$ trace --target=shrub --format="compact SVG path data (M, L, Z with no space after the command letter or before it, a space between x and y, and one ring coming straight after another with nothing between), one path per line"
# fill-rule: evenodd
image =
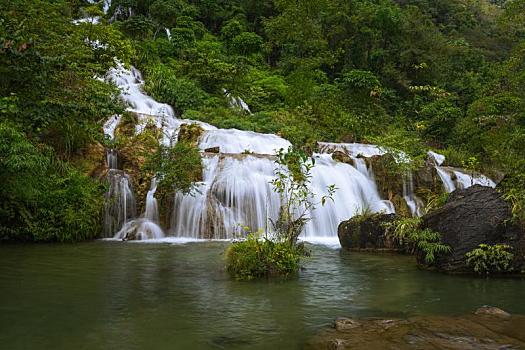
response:
M251 280L256 278L276 276L282 276L286 277L294 274L298 271L301 257L305 255L303 246L294 244L284 241L275 241L264 238L260 238L255 234L249 234L245 240L231 243L226 252L227 271L238 280Z
M480 244L478 248L474 249L466 254L467 261L467 265L472 267L477 274L487 274L495 272L511 272L513 269L511 265L514 255L508 251L512 248L508 245L502 244L490 245L484 244Z
M0 196L0 240L55 241L78 241L96 237L100 230L100 221L103 204L103 195L102 186L73 168L67 163L56 159L48 148L40 146L41 150L27 140L26 135L7 123L0 123Z
M394 239L409 252L413 253L417 250L421 251L424 255L424 259L427 264L432 264L435 260L436 255L450 253L451 247L442 243L440 234L429 229L421 229L421 218L416 217L414 218L403 218L387 224L386 225Z

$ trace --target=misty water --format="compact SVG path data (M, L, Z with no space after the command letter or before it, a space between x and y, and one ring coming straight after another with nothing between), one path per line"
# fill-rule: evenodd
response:
M275 279L251 282L238 282L231 279L224 270L223 254L229 242L205 242L181 244L98 241L72 245L0 245L0 342L2 349L267 349L300 349L302 344L322 327L328 325L338 316L363 317L402 317L414 315L458 315L468 313L483 305L494 305L512 313L525 314L524 292L525 279L491 279L451 276L420 270L415 266L413 257L387 254L349 253L336 248L307 244L313 255L304 261L304 268L298 277L286 280Z

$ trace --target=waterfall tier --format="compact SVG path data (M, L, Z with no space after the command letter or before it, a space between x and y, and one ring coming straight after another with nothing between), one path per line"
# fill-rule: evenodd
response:
M202 182L198 183L190 194L174 193L170 209L168 235L178 237L228 239L236 237L248 228L251 232L262 231L271 233L271 221L277 218L281 204L280 196L273 189L271 183L275 176L276 163L273 154L280 149L287 149L291 146L290 142L276 135L231 129L220 129L198 121L178 119L169 105L157 102L142 91L143 80L139 71L132 67L128 70L121 63L106 75L121 91L121 97L129 106L128 110L137 115L136 133L142 133L148 123L164 131L162 143L168 146L176 143L180 127L185 124L199 124L203 131L198 140L198 146L201 151L203 168ZM333 198L324 205L316 204L316 209L308 213L309 219L301 238L336 237L339 223L360 213L395 212L394 204L379 194L372 167L365 158L385 155L386 151L379 146L356 143L334 143L318 142L318 153L314 153L315 164L311 172L312 203L320 203L323 196L327 195L327 187L334 184L337 189ZM110 175L110 189L106 198L106 235L116 232L115 239L147 239L164 237L164 231L159 225L159 205L155 197L157 180L153 179L146 197L144 214L136 218L133 193L126 174L111 170ZM448 191L469 186L475 183L492 186L493 182L485 177L468 175L458 169L451 169L441 166L445 158L437 153L429 152L438 173ZM423 203L415 194L413 175L409 171L402 179L402 196L413 215L421 215ZM103 128L110 138L114 138L120 117L112 117ZM342 152L348 156L349 162L340 162L332 159L333 152ZM117 161L108 155L108 166L117 168ZM203 151L213 148L219 149L219 153L207 153ZM408 157L401 154L399 161L405 161Z

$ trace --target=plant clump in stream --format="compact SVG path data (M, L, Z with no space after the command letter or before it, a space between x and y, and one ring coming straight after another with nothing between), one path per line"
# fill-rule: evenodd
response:
M241 280L248 280L260 277L277 276L288 276L298 272L300 265L300 260L306 253L303 245L298 243L298 238L310 218L308 214L315 209L315 205L319 204L324 205L328 199L332 201L336 186L328 186L328 195L322 197L320 203L313 202L314 194L310 189L311 177L311 170L315 163L305 153L290 147L287 151L280 149L276 154L276 160L275 179L271 182L275 192L279 193L281 205L277 220L268 219L271 223L273 230L271 238L267 234L263 237L259 234L248 234L245 240L232 243L226 253L227 270L235 278Z

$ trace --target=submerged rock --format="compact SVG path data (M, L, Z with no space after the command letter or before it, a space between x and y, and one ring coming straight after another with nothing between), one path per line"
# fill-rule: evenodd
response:
M476 185L464 190L457 190L452 193L443 207L423 217L423 227L441 233L443 243L452 247L451 253L443 256L438 256L433 266L439 270L449 272L472 272L471 268L467 266L465 254L477 248L481 244L506 244L512 247L512 252L515 257L515 269L519 270L523 267L524 239L522 230L516 225L511 223L512 216L509 204L504 200L499 192L492 188ZM422 263L422 257L418 257L419 262Z
M398 216L395 214L383 214L379 213L365 216L356 216L349 220L341 222L338 228L338 235L340 243L343 248L361 250L359 249L370 250L396 250L395 242L388 234L386 224L393 222Z
M326 328L308 342L304 348L308 350L319 349L335 349L339 350L348 349L356 350L385 349L416 349L420 350L433 349L477 349L487 350L506 349L522 349L525 345L525 316L514 316L496 308L484 307L474 314L457 317L431 316L422 316L405 319L364 319L340 318L336 320L334 327Z

